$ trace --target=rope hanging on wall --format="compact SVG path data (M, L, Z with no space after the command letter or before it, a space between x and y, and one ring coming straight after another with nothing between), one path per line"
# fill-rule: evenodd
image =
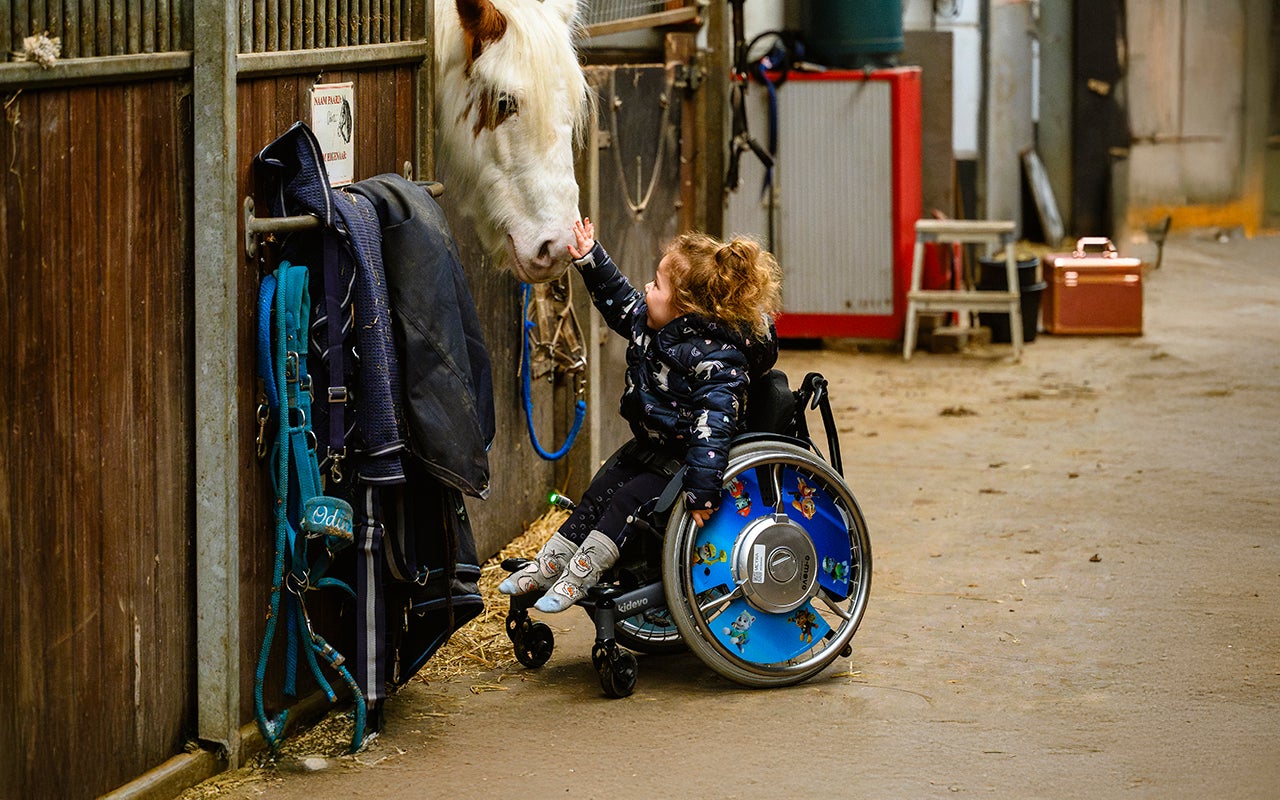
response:
M534 285L521 283L522 308L521 391L527 427L534 450L543 459L556 460L567 454L574 444L585 417L585 375L586 361L584 339L572 303L571 284L567 275L552 282ZM563 444L552 452L545 449L538 439L533 418L532 384L534 379L544 377L553 382L557 376L572 376L575 387L574 420Z

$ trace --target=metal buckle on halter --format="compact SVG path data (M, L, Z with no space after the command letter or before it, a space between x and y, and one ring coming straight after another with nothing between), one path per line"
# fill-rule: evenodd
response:
M306 569L300 577L292 571L286 571L284 578L284 582L286 589L296 596L301 598L304 592L310 589L310 570Z
M298 370L299 356L297 352L293 351L288 351L286 355L284 368L286 381L290 383L298 382Z
M265 458L267 453L266 430L266 425L270 418L270 410L266 402L262 400L257 407L256 418L258 426L258 431L256 439L257 455L259 459Z
M335 483L341 483L344 477L340 467L340 463L347 455L347 448L344 446L340 451L336 451L332 448L328 448L327 459L331 461L329 472L332 479Z
M348 391L346 386L330 386L328 389L328 401L331 403L346 403L348 399Z

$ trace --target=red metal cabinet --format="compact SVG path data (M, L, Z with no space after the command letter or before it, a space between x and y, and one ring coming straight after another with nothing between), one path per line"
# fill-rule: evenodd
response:
M780 337L845 337L896 340L903 331L914 241L914 223L921 215L921 69L913 66L871 71L836 70L815 74L793 72L777 92L778 130L772 195L764 190L764 169L749 152L741 158L741 187L729 196L725 214L725 235L750 234L775 252L784 273L782 314L776 320ZM748 90L748 115L751 133L762 142L768 142L767 90L754 84Z

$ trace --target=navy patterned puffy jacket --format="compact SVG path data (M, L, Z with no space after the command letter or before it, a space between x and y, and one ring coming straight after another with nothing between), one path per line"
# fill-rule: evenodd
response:
M687 468L683 479L684 501L689 510L718 507L730 440L745 429L745 394L750 381L768 371L776 361L778 350L773 328L764 339L724 323L693 314L678 317L656 332L647 325L647 306L643 296L617 268L598 241L589 254L574 262L597 309L611 329L627 338L625 387L619 408L637 440L661 452L683 458Z

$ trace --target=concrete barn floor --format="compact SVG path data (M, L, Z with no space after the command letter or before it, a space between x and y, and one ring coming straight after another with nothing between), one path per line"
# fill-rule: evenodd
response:
M822 350L786 350L780 364L794 379L813 369L830 378L849 479L870 526L874 563L871 599L851 654L802 686L752 691L723 680L690 655L640 656L638 690L626 700L604 698L590 665L591 625L577 609L551 619L558 645L548 665L530 672L512 661L445 682L413 683L389 701L387 729L366 752L354 757L302 753L197 787L187 797L315 798L624 798L933 797L1056 798L1280 798L1280 246L1280 237L1217 239L1187 235L1168 241L1161 269L1146 272L1145 335L1137 337L1038 336L1017 364L999 344L950 355L862 349L832 341Z

